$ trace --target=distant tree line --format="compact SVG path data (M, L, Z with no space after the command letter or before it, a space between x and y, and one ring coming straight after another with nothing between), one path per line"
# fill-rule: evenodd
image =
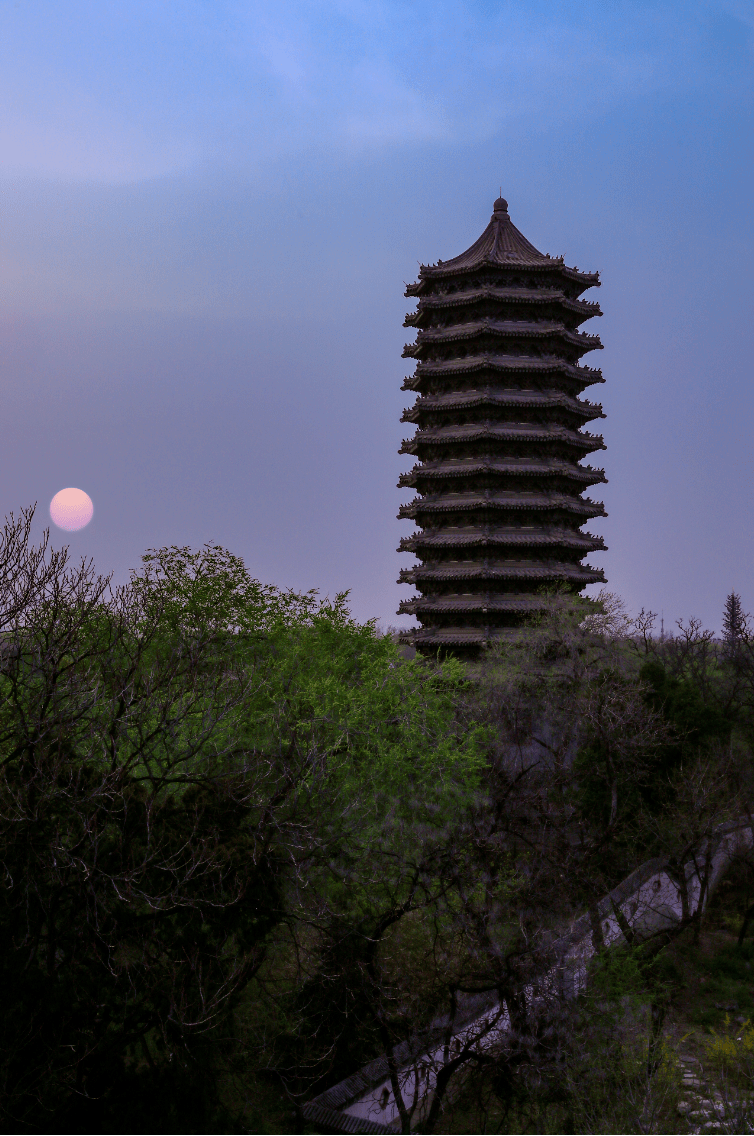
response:
M475 663L403 658L392 637L351 619L344 595L330 601L262 585L222 547L152 549L126 586L114 589L92 566L31 542L31 511L7 520L0 536L0 952L0 1088L3 1125L15 1131L142 1132L297 1131L304 1100L444 1018L449 1034L465 998L491 991L508 1011L513 1027L506 1045L445 1047L426 1131L439 1131L456 1108L520 1117L550 1108L575 1131L586 1131L583 1055L586 1037L609 1070L620 1016L585 1015L582 1001L535 1012L523 993L548 964L559 931L644 860L659 855L680 880L686 859L751 806L754 733L754 636L738 595L728 596L720 641L692 620L660 639L651 612L630 621L615 597L604 594L597 603L554 592L540 620ZM621 973L649 1013L649 1051L660 1036L667 994L662 961L670 930L637 947ZM417 1101L403 1099L393 1060L402 1129L408 1132ZM701 928L703 913L692 909L673 934Z

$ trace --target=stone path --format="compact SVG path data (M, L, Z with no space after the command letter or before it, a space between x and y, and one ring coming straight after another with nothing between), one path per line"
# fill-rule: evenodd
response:
M682 1074L682 1095L678 1102L677 1111L680 1116L685 1118L692 1133L754 1133L754 1093L735 1091L730 1091L724 1096L705 1075L700 1061L691 1055L679 1055Z

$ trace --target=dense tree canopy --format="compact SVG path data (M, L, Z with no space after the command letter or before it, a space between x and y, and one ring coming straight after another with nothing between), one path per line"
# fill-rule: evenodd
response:
M447 691L462 681L456 667L427 672L399 659L392 641L350 619L342 596L332 603L263 586L249 577L241 561L217 547L152 551L127 586L114 590L86 563L71 567L65 555L28 547L29 515L5 524L0 562L9 566L0 598L0 853L4 882L0 907L4 991L0 1066L5 1120L28 1128L137 1129L147 1113L179 1126L209 1118L220 1105L208 1045L222 1036L241 995L266 961L272 931L337 899L350 871L353 893L366 886L364 851L376 844L387 857L409 824L431 831L451 795L475 780L474 739L458 736ZM401 891L402 870L391 883Z
M344 595L331 601L266 586L250 577L242 561L217 546L150 550L126 587L113 588L92 567L29 541L31 513L7 521L0 537L0 952L4 995L0 1016L0 1085L3 1125L27 1131L242 1131L263 1124L284 1131L304 1100L382 1052L387 1054L403 1131L410 1129L417 1102L401 1095L397 1053L443 1031L433 1105L423 1127L435 1128L464 1085L505 1108L547 1094L573 1108L575 1083L554 1073L574 1057L574 1014L562 1007L534 1012L525 991L549 967L559 933L646 858L657 855L681 881L688 858L705 849L750 800L754 694L751 638L744 622L733 653L692 622L668 639L653 636L651 613L630 621L615 598L604 594L597 604L555 592L540 619L472 664L403 658L392 637L351 619ZM479 998L505 1011L511 1024L506 1046L486 1049L475 1035L451 1049L454 1025ZM655 974L667 935L647 944L634 972L653 1008L654 1038L664 1011ZM683 918L699 929L700 907Z

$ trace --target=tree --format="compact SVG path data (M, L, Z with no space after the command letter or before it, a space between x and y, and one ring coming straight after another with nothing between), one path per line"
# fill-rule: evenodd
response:
M727 597L724 608L722 633L723 643L723 658L731 672L739 679L744 678L744 685L750 685L752 672L752 644L750 616L744 612L740 596L732 591Z
M554 964L561 930L642 859L634 838L638 810L633 791L665 733L660 715L647 706L632 653L609 631L625 623L609 612L600 620L592 605L555 593L536 627L500 646L469 673L469 681L456 691L457 716L464 732L476 731L483 748L483 775L450 811L434 801L434 824L425 813L419 830L406 823L398 840L373 839L353 858L350 879L365 881L344 891L316 928L318 946L298 1009L310 1047L288 1055L291 1082L295 1065L316 1065L316 1038L321 1038L322 1057L344 1049L366 1061L363 1045L385 1053L402 1132L411 1130L428 1077L433 1083L432 1103L422 1125L430 1132L469 1069L485 1070L509 1103L522 1083L521 1071L541 1062L549 1009L533 1006L529 991ZM505 1020L506 1043L494 1042L496 1028ZM342 1056L337 1070L341 1078L354 1070ZM596 804L582 790L591 776ZM471 1027L468 1016L490 1011Z
M72 567L65 554L29 545L30 513L0 531L0 901L0 959L5 995L0 1012L0 1083L5 1126L53 1130L233 1130L241 1124L234 1106L266 1080L297 1103L384 1051L404 1131L415 1121L417 1100L401 1060L413 1053L411 1075L436 1078L428 1130L470 1073L508 1105L552 1073L574 1037L573 1017L557 999L527 995L555 960L562 929L649 855L660 853L680 880L689 856L705 866L720 824L736 812L727 783L735 778L746 797L748 750L721 749L745 715L750 671L725 669L711 639L693 621L663 645L652 639L650 615L633 631L614 596L597 606L560 592L550 596L540 620L472 666L400 658L392 639L350 618L345 595L330 601L273 588L251 578L241 560L218 546L150 550L126 587L114 589L86 562ZM459 1039L457 1028L481 1004L492 1014ZM504 1043L490 1036L503 1016L508 1026Z
M741 599L736 592L732 591L726 598L723 614L723 639L729 648L735 647L740 641L748 636L749 630L749 617L743 610Z
M462 697L468 720L485 726L485 771L478 793L447 832L444 854L446 888L406 923L396 921L390 941L374 952L382 969L369 994L392 1005L390 1051L405 1054L409 1042L418 1056L403 1072L402 1131L409 1131L417 1083L431 1071L435 1086L423 1129L431 1131L462 1085L475 1088L479 1099L494 1097L503 1113L544 1102L584 1113L574 1068L563 1082L563 1060L573 1065L588 1018L601 1064L622 1050L628 1010L620 993L600 1028L580 1004L567 1005L556 987L539 985L557 959L558 935L576 916L589 911L597 961L606 955L597 900L648 858L659 855L686 898L678 924L645 929L634 936L626 922L637 1005L649 1005L643 1063L637 1047L630 1087L639 1114L658 1106L653 1087L661 1069L660 1040L668 993L661 960L667 943L691 925L697 933L724 827L746 808L748 756L729 747L731 725L712 701L719 677L711 641L693 622L659 656L646 615L638 629L638 651L619 605L601 612L571 596L555 593L535 625L494 649L476 669ZM489 997L490 1014L451 1039L473 999ZM702 893L688 893L687 864L695 863ZM659 658L678 664L682 678L666 671ZM615 1085L625 1078L627 1065L615 1066ZM506 1029L497 1037L494 1030L504 1015ZM413 948L395 957L400 941ZM706 682L704 700L693 680ZM427 1003L417 1012L420 991Z
M467 743L449 731L443 671L434 678L400 663L392 642L350 619L342 596L331 603L265 586L251 579L239 559L219 548L152 550L126 587L113 590L88 561L72 567L65 554L28 546L30 514L7 522L0 538L0 621L5 627L0 653L0 959L5 995L0 1013L0 1076L3 1122L30 1130L129 1131L157 1123L169 1131L232 1129L218 1086L233 1033L233 1014L279 939L341 888L350 843L381 826L380 793L398 799L406 785L437 784L458 764L472 772Z

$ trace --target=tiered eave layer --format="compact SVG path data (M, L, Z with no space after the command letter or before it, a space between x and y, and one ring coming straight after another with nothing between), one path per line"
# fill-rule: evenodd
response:
M604 470L586 466L575 465L564 460L537 461L525 458L513 461L478 458L467 458L418 464L409 472L401 475L397 486L416 488L427 483L452 479L491 477L516 477L529 479L550 478L564 479L582 487L606 482Z
M430 349L450 343L463 342L483 336L495 340L560 341L564 347L575 349L578 354L602 348L599 336L570 331L561 323L550 322L530 323L519 321L485 318L440 328L431 328L419 330L416 343L404 345L403 357L425 358Z
M400 614L456 616L506 615L526 613L542 609L542 601L529 592L519 594L491 592L487 593L423 596L416 599L402 601L398 609ZM604 582L604 575L600 572L593 572L581 585Z
M404 440L398 453L419 455L419 448L469 443L495 443L556 444L570 448L583 454L605 448L602 437L585 432L570 430L556 423L539 426L531 423L492 423L479 424L470 423L417 430L413 438Z
M398 551L413 553L419 557L447 550L478 549L478 554L488 555L492 552L499 554L499 549L565 549L577 551L583 556L592 551L606 551L606 546L602 537L572 529L558 528L516 528L472 525L454 528L431 529L417 532L401 539Z
M538 375L553 375L560 374L574 381L580 390L604 381L601 370L577 365L555 357L550 358L503 356L491 353L439 361L424 361L417 364L415 375L405 378L402 389L419 390L424 380L478 372L489 371L515 374L526 373Z
M603 504L576 496L554 493L549 494L519 493L502 494L491 491L485 494L452 492L436 496L426 495L400 507L398 518L414 519L445 514L504 512L542 512L563 513L582 518L581 524L587 519L606 515Z
M426 653L432 653L445 649L472 651L496 642L506 642L516 638L521 632L515 627L499 627L493 623L485 626L461 626L423 627L401 631L400 641ZM542 599L519 609L517 613L520 617L533 616L545 609L545 603Z
M467 564L463 562L444 562L430 566L418 566L400 570L399 582L414 584L425 583L442 584L455 581L475 581L488 582L515 580L536 580L544 583L565 581L582 585L602 581L602 571L591 566L544 562L539 564L524 561L516 562L512 561L504 563Z
M470 307L489 302L512 312L522 308L543 308L578 317L570 322L578 324L602 314L599 304L595 301L576 299L566 296L562 289L543 287L537 289L505 287L491 285L477 286L473 285L458 291L421 295L416 312L407 313L403 326L420 328L432 325L438 318L437 313L461 307Z
M439 394L428 394L420 396L412 407L404 410L401 421L417 423L426 415L479 409L485 407L508 410L533 410L544 412L555 408L564 410L583 422L605 417L601 405L578 399L566 393L553 389L540 390L496 389L487 387L468 391L452 391Z

